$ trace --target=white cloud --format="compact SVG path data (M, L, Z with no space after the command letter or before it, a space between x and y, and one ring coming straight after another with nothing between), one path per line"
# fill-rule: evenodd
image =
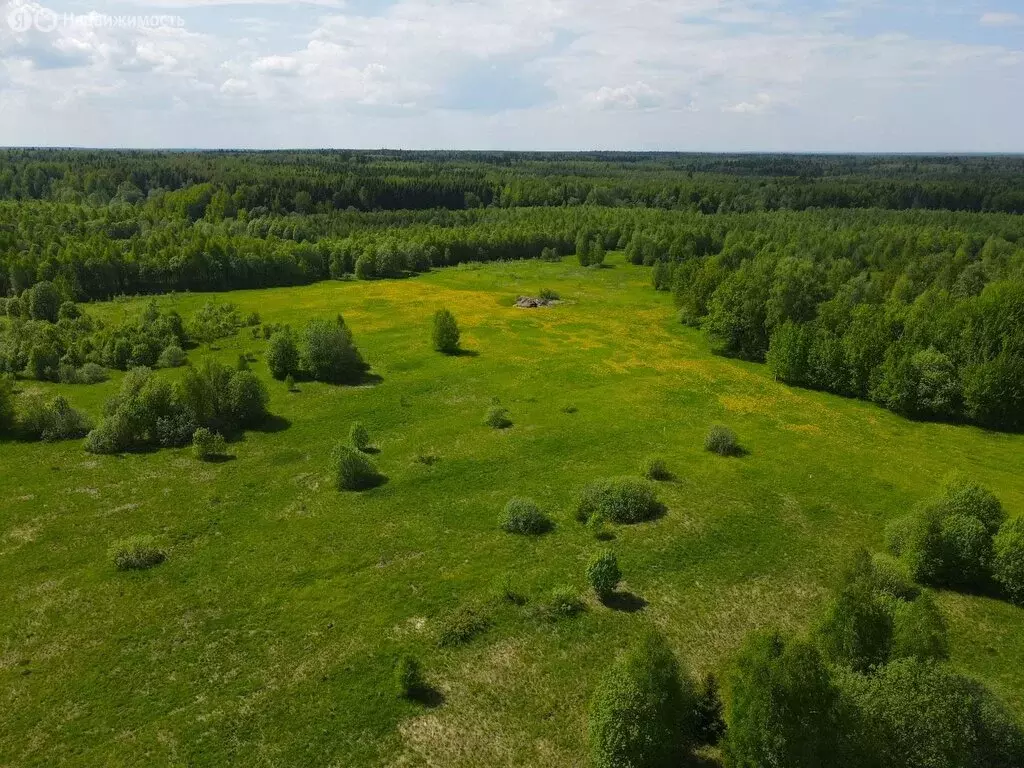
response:
M985 26L1001 27L1016 26L1024 23L1024 17L1016 13L1006 12L985 12L980 19L980 23Z
M723 107L723 112L728 112L742 114L760 114L765 112L773 106L773 102L769 94L763 93L758 93L753 102L742 102L729 106Z
M584 98L584 103L591 107L601 109L626 109L630 110L650 108L657 106L661 100L661 96L644 82L638 82L633 84L619 87L612 87L604 86L596 91L586 94Z

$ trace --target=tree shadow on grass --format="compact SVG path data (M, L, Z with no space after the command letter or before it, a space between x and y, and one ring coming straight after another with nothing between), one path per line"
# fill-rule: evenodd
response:
M410 692L410 699L430 709L438 708L444 704L446 699L442 692L429 684L424 684L419 686L413 691Z
M365 372L356 380L352 384L352 386L376 386L384 382L384 378L380 375L373 372Z
M451 352L445 352L444 354L449 357L468 357L472 358L479 357L480 353L476 350L461 349L461 348Z
M645 599L631 592L616 592L604 598L602 601L605 606L613 610L628 613L636 613L646 608L648 603Z
M267 416L262 423L252 428L251 431L263 433L276 433L284 431L291 427L292 422L288 419L278 415L271 414Z
M210 456L203 459L204 463L217 464L222 464L235 461L237 457L232 454L223 454L221 455Z

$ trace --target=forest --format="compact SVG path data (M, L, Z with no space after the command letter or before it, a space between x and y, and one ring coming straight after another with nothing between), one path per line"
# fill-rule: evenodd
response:
M340 151L226 152L0 149L0 635L0 765L385 765L793 768L1017 768L1024 763L1024 494L1018 470L1024 447L1024 157Z

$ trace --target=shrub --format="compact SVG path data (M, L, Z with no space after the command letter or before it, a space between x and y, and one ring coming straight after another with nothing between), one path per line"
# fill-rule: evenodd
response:
M439 622L438 645L442 647L448 647L467 643L475 637L489 629L493 622L490 614L483 606L475 604L465 604L445 615Z
M942 582L951 585L974 587L984 584L990 570L992 558L992 536L981 521L975 517L959 514L953 514L943 519L941 523L942 558Z
M440 309L434 314L432 337L434 350L448 354L456 353L459 349L460 331L454 316L448 309Z
M561 298L559 293L551 289L545 288L539 292L539 298L545 301L557 301Z
M542 614L548 618L554 620L561 618L572 618L585 611L586 607L577 590L570 586L560 586L553 589L549 602L543 607Z
M1003 523L993 542L993 576L1008 599L1016 604L1024 606L1024 518L1018 517Z
M668 481L674 477L663 460L659 458L648 458L641 464L641 476L653 481Z
M902 600L913 600L920 592L919 588L914 584L906 567L901 561L877 552L871 559L871 571L874 588L883 594Z
M90 431L91 425L87 416L72 407L64 397L58 395L48 401L41 393L31 393L23 396L20 420L20 432L29 439L52 441L82 438Z
M506 505L501 520L501 526L503 530L509 533L528 535L540 535L550 530L552 526L551 522L540 510L532 500L516 497L509 500Z
M716 425L711 427L705 439L705 449L721 456L737 456L742 452L736 434L728 427L721 425Z
M961 478L955 478L946 483L940 502L947 516L960 515L976 518L983 524L990 535L994 535L1006 518L1006 513L998 499L992 492L980 485Z
M240 370L231 374L227 384L226 397L227 410L231 421L234 426L243 428L257 426L266 420L269 395L263 382L252 372L248 370Z
M594 481L586 487L580 497L577 509L577 519L583 522L589 520L592 515L597 514L610 521L622 524L636 523L654 518L663 511L663 506L658 502L653 488L648 482L638 478L621 477Z
M843 587L828 605L815 630L815 637L826 659L834 664L847 666L859 672L863 672L874 666L883 664L888 660L893 640L893 619L887 607L863 581L857 581Z
M356 422L351 425L349 436L349 440L352 446L358 451L365 452L370 445L370 440L368 431L361 422Z
M157 361L157 365L162 368L174 368L183 366L187 359L186 354L182 348L176 344L171 344L162 351Z
M494 405L489 408L485 416L484 423L489 426L495 429L505 429L511 427L513 423L509 417L508 410L500 406Z
M166 552L155 544L153 538L146 536L138 536L122 540L111 546L110 555L116 568L120 570L142 570L151 568L164 562L166 558Z
M0 375L0 435L12 432L16 423L16 410L14 396L14 382L12 378Z
M610 666L602 677L590 701L588 713L588 736L591 764L597 768L650 768L678 764L693 744L695 699L693 684L662 639L653 633L645 635Z
M400 698L412 699L420 696L425 688L425 683L419 661L414 657L406 655L400 658L396 664L394 674L396 695Z
M592 587L599 598L604 600L612 596L621 579L621 572L619 568L616 555L610 551L605 551L594 557L589 564L586 573L588 582Z
M59 293L54 284L48 281L41 281L26 291L28 297L29 315L34 320L43 320L53 323L57 321L59 311L62 301Z
M876 764L892 768L1006 768L1021 764L1024 753L1020 731L1004 708L978 684L957 674L943 664L913 659L900 659L889 664L869 676L851 675L842 679L847 698L859 718L863 745Z
M301 359L303 368L317 381L333 383L356 383L369 368L354 345L351 333L339 315L334 321L326 320L313 320L306 327Z
M196 458L200 460L207 461L223 456L226 450L226 445L224 437L220 434L204 427L197 428L192 436L193 451Z
M892 520L886 525L885 534L886 547L893 556L900 557L906 553L916 527L916 521L914 515L906 515Z
M294 392L297 390L295 380L292 374L288 374L285 378L284 382L288 392Z
M891 658L942 659L948 657L948 645L946 624L936 603L930 594L924 593L911 602L903 601L894 601L893 610L894 626Z
M335 448L332 457L335 469L336 485L339 490L356 491L372 488L381 483L383 479L376 467L370 459L360 452L345 444L339 443Z
M718 744L725 732L724 707L720 694L717 678L714 674L708 673L701 681L696 690L695 723L695 735L697 743L701 744L714 745Z
M298 347L290 329L286 327L282 330L274 332L270 339L267 350L266 359L269 369L273 378L281 380L298 372L300 359Z
M818 768L840 764L840 741L841 725L839 692L831 680L828 670L816 648L803 640L786 640L777 633L756 632L747 638L730 670L727 684L726 715L727 730L724 741L726 764L738 768L761 768L766 765L789 768Z
M107 371L101 366L92 362L86 362L77 372L77 379L79 383L86 384L94 384L103 382L108 379Z

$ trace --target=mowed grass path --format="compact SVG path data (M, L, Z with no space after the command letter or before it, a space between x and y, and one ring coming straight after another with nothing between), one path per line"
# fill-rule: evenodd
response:
M766 625L805 630L842 561L858 545L881 550L884 524L936 490L947 471L959 469L993 488L1013 516L1024 512L1024 438L947 425L912 423L868 404L776 384L765 367L714 357L701 335L676 323L670 298L648 287L649 272L614 259L605 270L536 262L454 268L403 281L353 282L219 295L268 321L302 325L309 317L343 315L381 383L357 389L306 383L293 395L266 373L265 343L243 331L216 350L192 350L193 363L212 353L231 363L241 351L255 352L283 430L250 433L230 447L234 461L200 464L184 449L110 458L85 454L80 443L0 445L0 765L550 766L584 764L585 705L604 664L645 625L657 625L693 671L718 670L748 631ZM486 599L506 573L535 604L561 583L583 587L585 563L602 545L617 551L628 590L648 604L638 612L614 611L593 601L582 617L551 624L532 618L528 608L501 607L490 631L463 648L437 649L434 634L441 614L467 601ZM940 601L951 622L954 663L991 685L1024 720L1024 611L984 598L944 594ZM678 479L658 486L669 513L655 522L616 530L616 539L603 545L572 518L575 495L590 478L635 473L648 455L662 456ZM328 476L328 453L357 418L369 426L388 484L361 494L338 494ZM111 541L132 534L153 534L171 549L167 563L147 573L117 573L106 554ZM513 495L531 496L557 520L556 531L535 541L506 535L496 527L501 507ZM434 709L398 700L390 687L394 658L403 651L417 654L444 701ZM430 315L442 305L453 309L463 329L463 346L478 356L445 357L430 350ZM721 459L701 447L708 426L729 423L751 453L742 459ZM55 387L98 419L117 379L99 386ZM513 299L544 287L558 290L567 302L551 309L515 310ZM496 432L481 423L494 397L509 409L514 427ZM105 317L142 311L141 299L89 308ZM189 317L209 295L159 298ZM441 457L432 467L415 461L420 453Z

